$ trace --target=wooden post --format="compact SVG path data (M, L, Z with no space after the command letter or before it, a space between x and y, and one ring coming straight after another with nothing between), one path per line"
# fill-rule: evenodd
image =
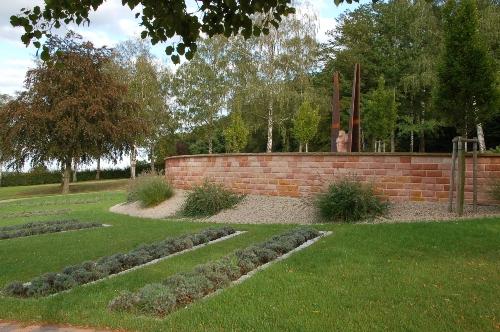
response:
M475 214L477 211L477 161L478 143L478 139L474 137L473 148L473 210Z
M460 136L458 139L458 149L457 147L458 155L458 168L457 191L456 195L457 199L456 207L458 216L462 216L464 212L464 200L465 178L465 158L464 143Z
M450 178L449 197L448 208L448 212L452 212L453 210L453 194L455 183L455 167L456 163L457 145L457 138L455 137L452 142L453 146L452 151L451 163Z
M340 83L339 72L335 72L333 78L333 84L334 90L333 88L332 111L332 117L331 138L331 152L337 152L337 138L339 137L340 123Z

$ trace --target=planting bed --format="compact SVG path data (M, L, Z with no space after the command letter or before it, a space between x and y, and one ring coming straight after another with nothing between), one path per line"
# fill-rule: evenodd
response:
M97 222L83 222L76 220L61 220L59 221L35 222L23 224L0 227L0 240L44 234L85 229L89 228L102 227L104 224Z
M16 281L9 284L4 288L4 294L17 297L34 297L45 296L58 293L80 285L88 284L115 275L129 271L160 260L184 251L192 249L196 246L200 246L238 234L233 228L228 226L219 228L210 228L197 233L189 234L174 238L168 238L164 240L150 244L145 244L134 249L127 253L120 253L103 257L95 261L89 261L76 265L66 267L61 272L55 273L46 273L33 279L27 283Z
M137 314L164 316L177 309L210 295L244 279L250 275L277 260L285 258L295 250L299 250L311 244L322 235L327 234L310 227L301 227L273 237L268 241L239 250L216 261L201 265L189 272L176 274L159 283L148 284L136 292L124 292L109 303L108 307L115 311L125 311Z

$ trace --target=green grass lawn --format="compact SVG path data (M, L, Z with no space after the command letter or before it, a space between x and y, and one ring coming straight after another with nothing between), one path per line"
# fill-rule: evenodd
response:
M0 200L4 200L37 196L53 195L57 195L61 194L61 184L46 184L44 185L21 186L5 187L0 187ZM82 182L70 183L70 194L102 191L123 190L127 185L129 179L119 179L117 180L84 181Z
M123 290L134 290L178 272L190 270L197 265L225 255L232 251L266 239L293 226L273 225L233 225L236 229L249 231L244 234L87 287L78 287L67 293L40 299L20 299L0 297L0 319L30 322L44 322L143 331L327 331L335 330L352 331L392 330L407 331L495 331L500 325L500 219L484 219L480 220L439 223L365 225L317 225L318 229L334 231L332 235L257 274L250 279L217 295L177 311L163 319L110 312L106 307L109 301ZM38 220L69 218L101 221L114 227L44 235L0 241L0 288L12 280L26 281L44 272L57 271L68 265L131 249L140 244L209 227L207 223L141 219L113 214L107 211L110 206L124 200L124 192L102 192L29 199L0 203L0 226ZM61 216L1 217L9 213L57 209L66 211Z

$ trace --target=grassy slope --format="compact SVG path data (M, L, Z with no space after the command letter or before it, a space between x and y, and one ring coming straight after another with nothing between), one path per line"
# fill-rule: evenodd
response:
M57 195L61 194L61 188L60 184L47 184L43 185L23 186L4 187L0 187L0 200L4 200L37 196L53 195ZM87 181L70 184L70 193L83 193L101 191L121 190L125 188L128 182L128 179L120 179L116 180Z
M108 312L105 305L122 290L139 288L149 282L160 281L170 274L191 269L198 264L220 257L233 250L267 238L291 226L271 225L239 225L235 228L250 231L245 234L88 287L79 287L68 293L37 300L23 300L0 297L0 318L27 321L37 321L149 331L168 330L184 331L203 330L247 330L263 331L286 330L300 331L319 330L419 330L433 331L456 330L493 330L498 327L500 314L500 265L500 220L489 219L469 222L379 225L323 225L318 228L333 230L333 235L258 274L249 280L218 295L174 313L162 320ZM0 286L17 279L25 281L43 272L56 271L67 265L130 249L141 243L208 227L208 224L140 219L112 214L106 211L109 206L124 199L124 193L78 194L69 198L53 197L0 204L0 212L68 208L73 211L65 217L104 221L114 227L0 241ZM55 218L47 217L0 219L0 225ZM101 203L70 204L80 199L101 198ZM60 202L65 204L40 207L39 202Z

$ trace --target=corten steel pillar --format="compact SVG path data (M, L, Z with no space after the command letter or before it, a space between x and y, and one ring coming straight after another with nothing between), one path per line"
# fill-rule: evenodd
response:
M360 137L361 139L360 130L360 64L355 64L352 99L351 108L351 114L349 126L349 146L348 151L353 152L360 152Z
M332 111L332 115L331 138L331 152L337 152L337 139L339 135L340 125L340 83L339 72L335 72L333 78L333 88Z

